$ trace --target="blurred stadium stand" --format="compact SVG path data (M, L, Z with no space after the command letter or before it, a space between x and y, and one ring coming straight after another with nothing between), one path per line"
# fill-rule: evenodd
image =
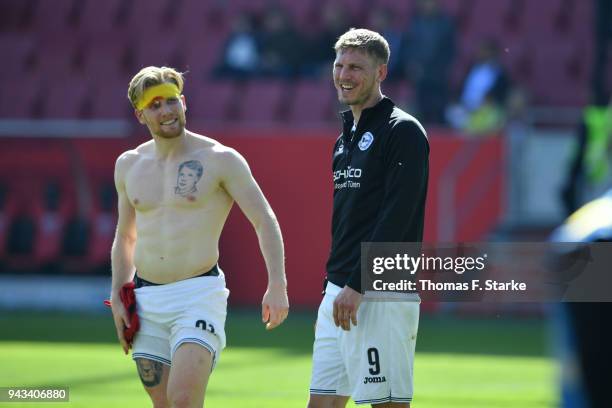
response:
M3 194L0 232L2 271L6 273L42 272L81 275L95 273L109 275L109 256L116 220L116 201L113 183L113 165L117 156L145 138L117 139L28 139L6 138L0 153L0 184L8 194ZM312 275L321 275L329 247L329 217L331 213L330 186L320 180L327 180L329 147L335 133L328 129L262 129L217 130L208 134L237 149L247 158L254 174L276 212L283 229L287 254L287 268L291 284L304 289L295 294L294 304L315 304L321 282ZM501 217L503 205L503 145L497 137L483 141L449 137L442 133L432 139L431 177L427 213L426 241L478 240L494 227ZM235 209L226 226L221 242L221 265L227 272L235 303L257 304L260 290L265 290L264 266L255 234L247 220Z
M330 187L319 182L328 178L330 140L337 136L337 103L329 77L314 77L285 79L217 80L212 76L234 15L244 12L263 14L271 0L218 0L0 0L0 48L4 57L4 74L0 78L0 137L5 137L0 153L0 270L7 272L92 273L109 274L109 255L116 219L113 165L117 155L149 137L135 123L126 96L129 79L144 65L170 65L187 72L188 127L217 138L243 152L278 214L286 237L288 270L292 285L303 289L295 304L316 304L320 281L312 276L321 276L329 244ZM529 123L541 121L572 127L581 108L587 103L594 55L592 0L440 0L441 7L455 18L458 28L458 54L453 70L452 87L457 90L481 38L495 38L503 50L501 58L517 86L526 91L531 105ZM503 221L506 175L504 142L502 138L466 139L445 128L429 128L432 143L431 184L429 189L426 239L430 241L481 240ZM263 285L258 276L247 286L239 272L249 270L264 271L254 235L244 219L233 213L222 239L222 266L236 274L227 277L237 303L258 304ZM343 0L339 2L350 17L350 26L363 26L372 7L385 7L394 12L396 29L405 30L415 2L384 0ZM320 27L325 0L278 1L304 35L311 38ZM399 105L408 106L414 92L409 81L402 80L384 85L384 89ZM546 143L538 145L541 152L550 149Z
M105 88L118 89L123 93L128 80L139 67L154 64L168 64L188 72L191 81L209 77L218 58L221 46L227 35L230 16L243 11L262 13L269 1L131 0L120 1L68 0L47 1L27 0L3 0L0 5L3 16L0 34L0 46L5 56L6 73L2 80L3 96L0 108L0 117L33 116L84 118L102 113L123 119L124 110L101 112L85 105L95 103L87 97L98 93L94 86L104 78ZM504 61L516 82L530 90L533 103L539 106L583 106L587 99L588 75L592 71L593 51L591 22L593 5L591 1L567 0L542 0L536 1L514 0L442 0L441 4L457 21L459 28L459 57L454 72L464 73L479 39L489 37L494 38L502 45ZM345 0L346 8L353 17L351 24L362 25L372 7L387 7L402 18L396 18L397 28L404 29L412 7L410 2ZM308 22L310 32L316 32L318 22L317 13L324 1L307 0L298 2L286 1L281 2L295 20ZM299 125L304 121L290 114L295 98L288 98L280 118ZM239 99L237 111L245 111L253 107L249 97ZM241 119L250 123L259 119L266 121L268 117L250 113ZM12 96L19 90L23 99L15 107ZM53 103L57 94L65 94L62 104ZM255 83L250 88L266 88L263 84ZM266 91L266 98L273 97L274 91ZM321 114L315 120L324 121L328 118ZM321 89L320 98L326 97L327 90ZM116 100L108 105L119 105L121 100Z

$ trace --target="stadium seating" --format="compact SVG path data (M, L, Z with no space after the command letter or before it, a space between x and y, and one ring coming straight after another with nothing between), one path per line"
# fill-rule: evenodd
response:
M30 118L40 116L40 112L36 112L36 103L41 97L41 85L42 79L38 73L27 78L27 80L16 81L11 77L4 77L0 79L0 83L2 87L2 91L0 94L0 117L8 118L21 119Z
M25 82L32 78L34 83L25 87L23 96L15 97L15 87L9 84L0 103L0 117L26 117L35 114L62 117L78 117L88 113L73 106L55 109L42 101L35 88L41 85L44 92L52 81L49 93L57 93L57 80L80 76L89 82L87 89L97 88L93 83L102 77L115 87L121 83L121 92L105 91L109 96L123 93L126 79L138 68L151 64L169 64L190 72L190 76L204 79L210 76L217 62L233 16L240 11L260 15L270 3L265 0L221 2L150 0L69 1L13 1L4 1L3 29L0 33L0 47L7 56L7 71ZM592 6L590 1L562 0L525 1L521 0L440 0L441 6L459 21L459 57L455 65L453 83L457 85L460 76L465 70L478 40L487 37L497 38L504 49L521 51L504 57L510 63L509 70L518 84L531 88L536 104L580 106L584 101L583 92L575 92L588 86L587 77L592 65L591 17ZM371 3L358 0L343 0L342 5L355 24L365 21L371 7L386 7L395 13L398 28L406 28L412 11L413 3L382 0ZM323 3L314 0L300 1L279 0L278 4L286 9L298 28L309 34L316 32ZM93 106L88 115L120 118L124 116L124 110L100 107L96 101L89 101ZM237 112L253 111L247 103L251 98L248 93L237 101ZM562 44L580 44L581 54L568 52ZM245 88L263 90L265 85L253 84ZM71 96L81 97L81 90L71 92ZM325 99L327 90L316 87ZM296 111L293 106L287 106L287 113ZM262 109L265 121L272 118ZM301 97L287 99L289 105ZM545 86L539 78L547 78ZM317 99L308 94L305 99ZM293 113L289 117L300 121ZM255 113L244 116L252 119ZM525 61L532 65L526 69Z
M282 111L286 106L285 99L285 94L291 92L292 85L293 81L265 80L267 81L253 81L249 82L245 89L241 91L239 97L244 100L241 104L241 110L237 115L240 120L247 124L258 122L268 123L280 120L285 116Z
M37 31L46 35L61 32L66 32L70 27L70 23L69 19L71 11L76 3L72 0L55 0L51 2L47 1L40 1L33 3L35 7L32 14L31 27L36 29Z
M200 33L206 40L204 41L196 41L186 38L183 44L184 48L185 64L181 69L189 73L188 78L205 79L210 78L221 54L227 32L226 28L222 28L221 34L210 30L206 30Z
M185 67L187 62L183 59L184 49L177 39L169 36L159 35L152 38L138 38L134 48L134 64L136 68L154 65L163 66L170 66Z
M193 81L196 83L191 85L185 92L187 101L187 106L190 113L199 118L209 121L232 121L236 108L237 85L232 81Z
M95 38L87 42L87 46L84 55L82 64L82 72L86 73L90 76L98 75L102 78L114 80L124 75L128 75L125 69L124 62L124 56L130 44L124 44L125 40L121 35L115 34L103 35L103 38Z
M130 78L126 76L122 78L114 78L110 77L106 78L102 81L90 81L91 98L93 117L101 119L129 119L133 118L133 110L127 97L127 91Z
M302 80L291 86L291 96L292 102L287 115L289 123L319 124L326 121L333 115L332 107L333 99L333 87L330 81L312 81Z
M41 203L46 205L37 205L33 212L34 218L37 228L33 253L33 258L38 265L45 266L57 261L62 256L62 245L64 238L66 225L68 219L75 211L73 198L74 194L69 184L60 185L55 181L49 181L43 185L40 185L37 192L34 196L37 203ZM44 201L49 201L49 198L45 199L45 195L49 195L49 190L57 188L57 204L53 205L49 205Z
M398 24L398 28L406 28L408 24L407 23L410 19L411 14L412 16L413 3L409 2L400 2L393 0L377 0L375 4L377 7L387 9L393 11L394 16L395 20Z
M43 117L55 119L76 119L85 115L83 111L85 101L89 93L88 84L75 76L69 80L55 81L49 84L45 89L43 97Z
M299 30L308 34L315 32L318 27L318 21L313 17L318 13L316 13L320 8L316 3L308 1L279 0L279 4L288 12L289 16Z
M227 31L227 22L225 16L225 12L220 6L221 3L195 0L184 0L182 5L174 4L177 6L174 19L174 24L169 27L170 32L179 31L183 36L186 46L191 45L192 42L200 45L206 41L193 41L193 39L200 38L207 38L206 32L211 31L219 32L219 36L224 36Z
M123 0L107 0L103 1L89 0L84 0L82 3L81 13L79 17L79 23L78 28L79 32L79 36L85 35L89 35L95 38L99 36L103 38L112 33L117 31L118 28L116 22L119 8Z
M109 249L112 244L117 219L115 210L116 206L116 195L113 182L109 179L103 180L103 179L93 184L94 192L93 190L94 201L93 212L90 218L91 224L91 229L89 246L87 256L87 263L90 268L94 269L108 264L109 260ZM108 273L108 267L107 270L100 272Z
M18 211L18 200L16 195L11 192L9 194L9 184L6 179L3 178L0 182L0 265L5 260L7 253L9 231L12 223Z
M406 81L400 81L396 82L390 83L385 86L385 94L390 98L398 105L402 107L407 107L412 99L413 94L413 90L411 84Z
M5 76L17 77L20 78L25 75L25 71L29 71L28 63L35 51L36 42L33 35L26 35L14 33L6 33L0 36L0 48L4 54L5 60L3 65L5 74Z
M462 34L466 37L467 43L472 44L475 39L478 44L477 39L485 37L494 38L501 41L510 37L512 33L507 27L504 22L507 14L512 6L513 0L498 0L494 1L482 0L476 0L470 10L469 17L463 30Z
M587 60L586 51L570 44L559 46L553 46L540 50L533 55L535 64L533 76L529 82L530 86L537 98L536 102L542 101L544 95L555 100L557 105L571 106L575 104L583 105L587 103L588 88L579 84L586 83L590 72L587 67ZM556 69L550 69L553 65Z

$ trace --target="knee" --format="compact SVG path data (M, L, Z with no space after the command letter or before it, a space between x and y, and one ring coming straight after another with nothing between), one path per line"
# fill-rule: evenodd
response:
M169 395L169 406L172 408L190 408L194 406L195 402L192 397L192 396L189 392L181 391L177 391L179 392L174 392Z
M170 405L167 398L166 397L165 393L153 394L149 393L153 406L153 408L170 408Z
M170 405L168 401L165 396L156 396L150 395L153 406L153 408L170 408Z

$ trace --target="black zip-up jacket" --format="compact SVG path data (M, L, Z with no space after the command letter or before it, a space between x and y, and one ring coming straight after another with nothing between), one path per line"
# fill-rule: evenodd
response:
M429 146L424 129L416 119L395 106L391 100L385 97L373 107L363 110L356 130L352 133L354 121L351 110L342 112L343 132L335 143L333 157L334 200L332 222L332 244L327 266L327 280L341 287L346 285L361 293L361 242L422 242L425 206L429 168Z

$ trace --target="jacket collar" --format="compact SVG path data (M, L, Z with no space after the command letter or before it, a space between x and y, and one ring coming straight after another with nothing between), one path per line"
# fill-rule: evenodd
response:
M364 109L361 114L360 120L358 124L358 129L361 129L372 121L372 119L380 117L382 113L393 108L395 105L392 100L385 96L374 106ZM353 112L349 109L340 113L343 123L343 130L345 135L349 134L354 122Z

